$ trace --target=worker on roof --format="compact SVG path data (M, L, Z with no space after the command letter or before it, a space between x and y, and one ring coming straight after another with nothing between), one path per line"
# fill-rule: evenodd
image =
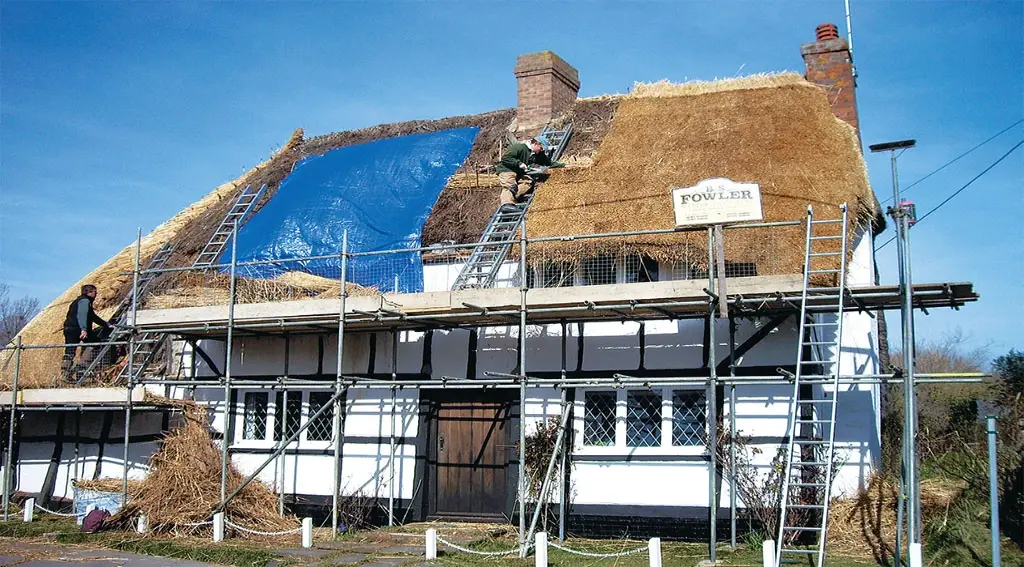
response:
M81 295L70 303L63 328L65 347L61 365L62 377L65 381L70 380L73 370L83 371L89 362L88 358L91 354L89 347L83 346L82 360L76 369L72 367L76 352L80 343L92 343L99 342L102 338L97 330L93 330L93 323L103 328L113 330L113 325L99 317L93 309L93 303L97 294L97 286L90 284L86 284L81 287Z
M551 160L545 152L542 144L536 139L531 139L527 142L512 144L504 154L496 167L499 182L502 188L500 198L502 211L513 210L516 201L523 198L534 190L536 179L530 173L532 169L539 166L555 168L564 167L563 163Z

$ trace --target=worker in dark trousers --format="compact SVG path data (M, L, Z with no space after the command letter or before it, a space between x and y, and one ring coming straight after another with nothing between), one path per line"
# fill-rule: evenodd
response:
M561 162L553 161L544 153L542 144L537 139L531 139L527 142L512 144L504 154L496 167L499 183L502 188L500 198L502 211L510 211L517 200L521 199L534 190L535 180L528 173L531 167L544 166L556 168L565 166Z
M107 329L113 329L112 325L98 316L93 309L93 303L97 294L97 286L90 284L81 286L81 295L70 303L63 329L65 348L61 366L62 378L66 381L70 380L74 371L82 371L89 362L92 348L87 346L83 346L82 359L77 367L72 366L79 343L85 344L98 342L100 338L98 332L92 328L94 324Z

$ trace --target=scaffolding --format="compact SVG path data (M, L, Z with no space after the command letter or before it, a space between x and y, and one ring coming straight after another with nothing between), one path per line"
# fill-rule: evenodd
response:
M290 389L325 390L332 396L314 415L320 417L333 407L331 526L338 533L346 412L344 400L348 391L363 389L391 390L388 472L388 524L395 524L395 393L401 389L518 389L519 411L518 508L520 548L525 555L551 487L558 487L559 536L565 539L568 508L565 493L572 442L567 434L574 405L567 402L566 393L584 387L640 388L686 386L705 389L708 481L709 559L717 559L719 505L717 501L718 403L729 403L731 467L722 473L731 484L736 477L736 387L746 385L793 385L793 374L740 375L738 359L789 317L800 314L802 297L807 313L844 312L870 313L888 309L958 308L979 298L969 283L919 284L905 290L898 286L861 286L841 291L824 285L804 290L796 276L737 278L730 274L725 255L725 236L730 230L801 230L807 220L722 226L527 238L525 218L520 224L513 287L444 292L449 303L405 311L381 300L376 309L359 309L366 301L350 297L352 263L359 269L371 260L417 256L443 259L464 258L478 243L367 252L350 250L346 234L338 254L295 259L295 265L306 266L316 262L337 262L339 293L332 313L319 302L316 309L294 310L287 314L241 312L236 296L241 275L281 266L281 261L238 262L236 225L230 232L231 263L201 267L202 274L229 274L227 304L211 307L212 320L188 321L142 317L139 280L197 271L197 267L141 269L141 235L136 244L130 319L132 332L127 343L129 361L133 360L141 336L180 336L195 342L211 337L226 340L223 374L211 377L152 375L145 366L125 372L123 403L106 403L101 407L125 411L123 497L127 499L128 455L132 412L154 407L136 399L138 389L153 386L223 389L224 401L220 511L241 488L228 493L226 482L234 425L232 392L239 388L279 390L286 396ZM692 271L688 282L626 283L601 296L602 288L564 288L545 295L545 288L531 286L530 244L673 234L683 232L706 233L705 269ZM517 326L518 366L511 373L485 372L483 378L446 376L399 380L394 352L390 380L344 373L345 339L350 333L387 332L445 329L481 329ZM704 366L693 369L696 375L633 375L618 373L597 377L570 377L566 363L567 324L598 321L688 320L704 321ZM255 379L233 376L232 345L237 338L251 336L291 336L298 334L338 335L334 381L294 378L284 375ZM529 389L554 389L559 392L560 434L547 468L540 495L531 503L527 495L525 407ZM528 371L527 326L561 325L561 369L556 376ZM13 347L14 377L9 401L10 422L3 486L4 505L10 498L15 427L18 412L57 409L55 404L20 404L18 377L22 352L33 347L19 341ZM877 384L904 383L899 372L879 374L802 376L803 384ZM245 477L246 485L283 453L314 420L309 418L293 434L283 435L255 472ZM742 346L736 343L738 321L762 317L769 321ZM981 380L981 375L943 376L918 373L911 384ZM719 364L715 321L728 320L728 356ZM735 490L729 490L729 543L737 545L737 506ZM719 400L718 387L728 388L727 400ZM630 298L631 290L645 291Z

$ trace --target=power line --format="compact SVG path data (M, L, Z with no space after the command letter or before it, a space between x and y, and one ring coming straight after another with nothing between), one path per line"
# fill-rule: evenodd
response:
M921 222L967 188L1006 158L1013 152L1024 144L1024 140L1021 140L1000 157L994 162L948 197L917 220L915 224ZM896 239L895 235L880 246L875 249L877 251Z
M1024 122L1024 119L1020 119L1002 130L941 166L903 189L904 192L927 179L966 156L1018 125ZM881 202L884 204L892 201L892 196Z

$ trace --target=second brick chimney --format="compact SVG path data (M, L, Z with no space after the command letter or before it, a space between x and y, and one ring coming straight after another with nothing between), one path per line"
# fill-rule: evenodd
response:
M515 71L518 85L517 122L517 133L524 135L533 135L553 118L570 108L575 101L580 87L578 71L551 50L518 56Z
M806 67L806 79L826 89L834 115L848 123L856 129L859 138L860 134L858 113L856 104L855 79L852 57L846 40L840 37L836 24L826 23L816 27L816 41L802 46L801 51Z

